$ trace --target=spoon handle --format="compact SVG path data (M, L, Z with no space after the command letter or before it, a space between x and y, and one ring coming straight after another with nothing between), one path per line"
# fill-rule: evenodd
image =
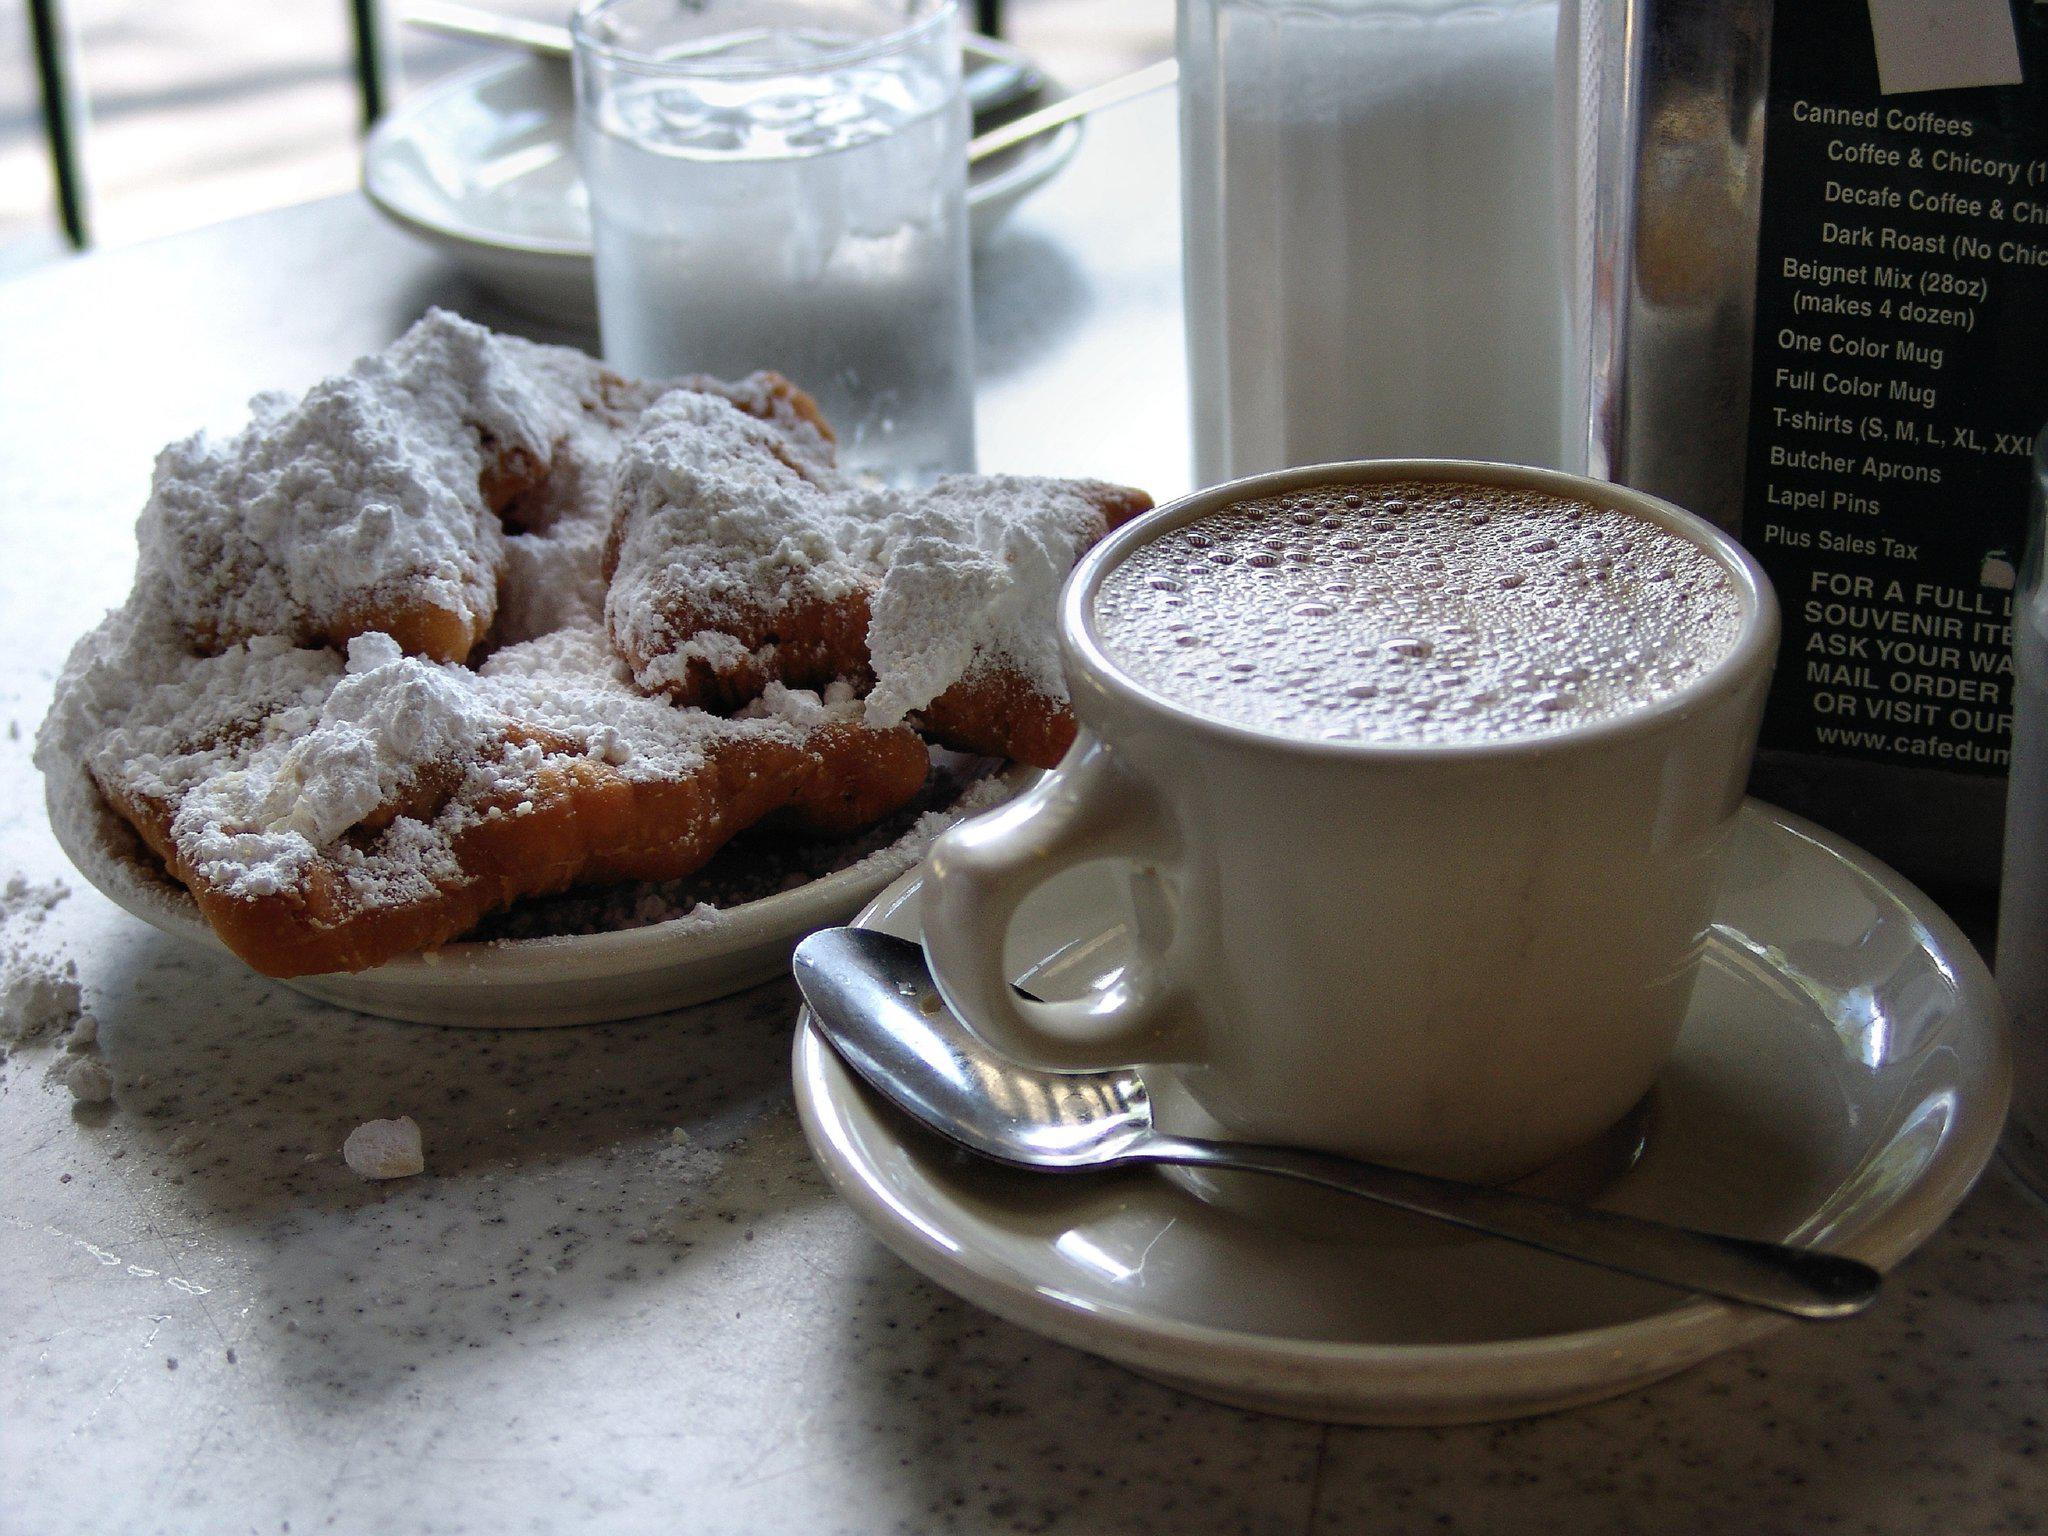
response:
M970 165L1009 149L1085 115L1164 88L1178 80L1177 60L1168 59L1119 77L1046 106L972 138L967 148Z
M573 41L567 26L551 25L464 4L456 0L413 0L398 13L403 24L424 31L468 41L522 49L542 57L568 60L573 54Z
M1397 1208L1653 1282L1810 1319L1830 1319L1852 1315L1873 1301L1882 1276L1865 1263L1819 1251L1705 1232L1504 1189L1472 1185L1306 1150L1158 1135L1126 1151L1124 1158L1135 1161L1269 1173L1364 1197Z

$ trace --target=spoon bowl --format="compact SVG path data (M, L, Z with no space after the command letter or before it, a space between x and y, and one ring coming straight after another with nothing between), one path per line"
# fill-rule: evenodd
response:
M873 930L827 929L804 940L792 956L796 980L828 1040L860 1076L933 1131L991 1159L1019 1166L1056 1169L1097 1167L1127 1154L1153 1134L1152 1108L1143 1081L1135 1071L1061 1074L1035 1070L994 1058L940 998L919 946Z

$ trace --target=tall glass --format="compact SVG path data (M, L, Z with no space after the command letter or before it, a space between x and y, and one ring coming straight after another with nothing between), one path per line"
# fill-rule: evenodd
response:
M1186 311L1199 485L1289 465L1380 457L1461 457L1573 468L1564 437L1568 297L1557 78L1558 0L1179 0Z
M967 121L954 0L583 0L573 19L579 157L590 196L603 355L623 372L654 378L696 371L734 378L761 367L783 372L817 397L839 434L843 463L905 482L973 467L972 342L965 190Z
M2011 1115L2005 1146L2008 1160L2039 1195L2048 1200L2048 572L2048 431L2044 431L2036 446L2034 494L2028 545L2014 597L2012 618L2015 658L2013 729L1996 974L2011 1017L2015 1073Z

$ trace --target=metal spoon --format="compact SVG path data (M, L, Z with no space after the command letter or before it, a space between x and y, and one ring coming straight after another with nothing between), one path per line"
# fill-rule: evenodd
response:
M1134 1070L1064 1074L1031 1070L993 1055L940 1000L919 945L876 931L837 927L812 934L794 952L794 975L821 1033L862 1078L926 1127L975 1153L1017 1167L1070 1171L1156 1163L1270 1173L1352 1194L1638 1278L1810 1319L1834 1319L1856 1313L1874 1299L1882 1277L1867 1264L1818 1251L1709 1233L1507 1190L1475 1186L1307 1150L1182 1138L1156 1130L1144 1083Z
M1170 86L1178 80L1177 60L1167 59L1055 102L975 136L968 144L968 160L971 165L1049 132L1067 122Z

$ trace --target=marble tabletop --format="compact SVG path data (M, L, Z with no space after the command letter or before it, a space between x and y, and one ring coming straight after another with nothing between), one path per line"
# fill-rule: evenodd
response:
M0 287L0 870L68 893L11 940L75 962L115 1090L111 1106L73 1107L55 1040L26 1046L0 1066L0 1531L66 1531L1275 1533L1477 1531L1994 1534L2048 1527L2048 1218L1997 1168L1863 1320L1785 1334L1634 1396L1545 1420L1443 1431L1376 1431L1262 1418L1184 1396L1000 1322L937 1290L882 1250L829 1195L796 1130L787 1081L793 991L781 983L680 1015L556 1032L461 1032L389 1023L319 1005L130 920L72 876L50 838L28 749L65 646L126 588L152 450L196 425L232 425L253 390L300 387L390 337L432 301L519 324L347 198L50 268ZM1173 494L1187 483L1170 102L1154 99L1100 119L1073 170L1023 213L977 266L983 467L1098 474ZM401 1113L423 1126L428 1173L394 1184L363 1183L338 1158L351 1126Z

